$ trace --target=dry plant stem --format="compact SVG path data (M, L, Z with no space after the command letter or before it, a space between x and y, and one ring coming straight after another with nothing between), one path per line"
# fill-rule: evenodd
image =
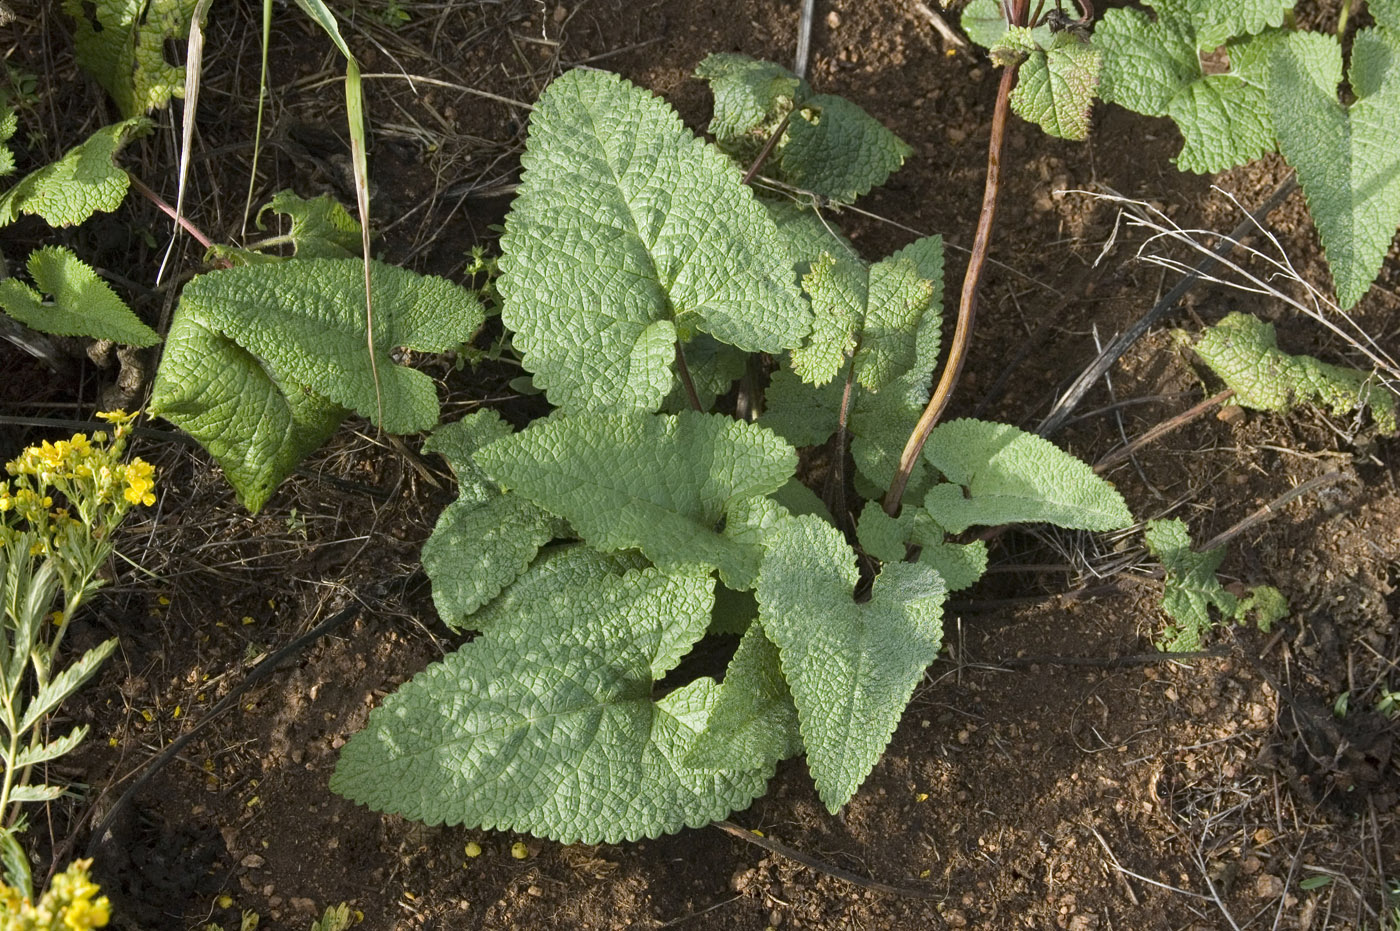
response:
M1003 70L991 124L987 172L980 216L962 288L958 319L946 362L939 382L904 448L896 474L883 502L884 510L891 516L898 515L903 494L913 468L931 431L945 410L963 367L974 324L979 285L986 258L995 215L999 185L1000 165L1009 108L1009 98L1016 79L1016 68L1008 66Z
M1249 528L1278 516L1284 506L1291 501L1311 492L1347 479L1355 480L1354 476L1339 470L1335 470L1316 477L1277 497L1229 528L1196 548L1196 552L1205 552L1223 545Z
M934 893L921 889L895 886L867 878L823 862L794 848L754 833L728 820L712 821L712 826L747 842L800 863L823 874L875 891L896 895L924 899L934 898Z
M751 183L785 132L790 122L791 111L783 119L765 143L752 164L743 177L741 183L746 185Z
M847 518L847 511L845 491L845 457L849 442L848 421L851 404L853 399L854 365L853 360L848 364L838 418L838 428L832 440L834 453L833 460L827 478L825 502L829 510L844 533L851 534L854 530Z
M1227 389L1200 402L1188 410L1172 418L1157 425L1126 445L1100 459L1093 467L1097 474L1130 458L1137 450L1192 421L1211 408L1233 397L1235 393L1233 389Z
M212 248L214 243L196 227L186 219L178 215L176 210L169 205L155 192L128 170L128 177L133 187L141 194L174 220L199 243L206 249Z
M1070 414L1088 392L1120 357L1163 316L1170 311L1200 278L1211 271L1222 257L1235 247L1236 242L1257 226L1297 188L1296 175L1290 175L1261 207L1235 227L1231 234L1205 257L1140 319L1112 341L1076 379L1034 431L1047 439L1064 425Z

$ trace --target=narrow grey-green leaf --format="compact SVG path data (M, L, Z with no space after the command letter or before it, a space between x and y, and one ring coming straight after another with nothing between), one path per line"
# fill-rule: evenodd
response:
M884 750L924 669L936 658L941 641L941 609L946 592L941 580L927 567L901 563L888 564L876 580L869 603L856 605L852 596L859 576L854 554L838 530L817 517L789 518L771 535L757 587L761 624L779 648L782 668L797 708L808 762L822 800L833 813L855 793Z
M23 785L15 786L10 793L9 800L12 804L46 802L54 800L62 796L65 790L63 788L49 785L41 784L37 785Z
M697 562L717 567L730 587L743 588L756 567L753 549L719 529L731 508L751 497L771 493L783 485L797 468L795 450L764 427L715 415L686 412L673 416L581 414L551 417L483 448L474 459L503 487L568 520L586 542L603 550L638 548L663 569Z
M924 448L924 457L949 480L932 488L925 499L925 507L934 520L949 532L958 533L973 525L996 525L1015 522L1046 522L1068 528L1105 531L1129 526L1134 520L1121 496L1110 483L1096 475L1089 466L1040 437L1009 425L965 419L941 424L932 431Z
M418 675L372 714L367 728L346 745L332 780L333 790L371 807L427 822L526 831L565 842L614 843L705 824L747 804L762 791L772 768L707 772L684 764L719 694L713 680L701 679L656 703L650 698L654 684L706 629L712 581L697 573L667 575L650 568L617 577L605 571L568 592L567 602L552 599L492 624L479 638Z
M810 313L796 289L790 264L771 220L743 183L737 166L688 131L668 104L614 75L574 70L553 81L532 116L521 187L506 222L499 288L504 300L502 315L536 380L556 405L568 409L654 411L671 389L675 341L699 330L746 351L776 352L797 345L810 329Z
M41 745L23 747L13 764L13 768L17 770L58 758L71 752L85 737L88 732L88 725L81 725L74 728L67 734Z
M114 650L118 642L115 637L85 652L81 657L51 679L30 699L19 722L18 733L26 733L74 692L97 671L101 664Z
M160 342L159 335L139 319L94 270L71 251L61 246L47 246L30 253L27 265L30 274L40 291L35 290L12 278L0 280L0 306L8 314L31 328L55 335L107 339L144 348ZM41 292L53 295L52 305L41 304Z

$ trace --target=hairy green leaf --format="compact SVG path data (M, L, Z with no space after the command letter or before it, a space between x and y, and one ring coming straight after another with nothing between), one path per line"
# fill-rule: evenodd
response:
M258 358L191 314L177 313L173 319L150 402L150 414L163 417L196 439L220 465L243 506L256 514L278 486L305 457L323 444L350 412L295 382L284 380L264 366Z
M283 190L275 194L259 212L257 220L258 229L265 229L263 215L269 211L288 217L291 227L286 236L293 246L295 256L302 258L356 258L361 252L361 226L339 202L330 196L323 194L308 200L300 197L290 190Z
M1008 31L993 50L994 55L1003 48L1016 52L1020 61L1016 86L1010 97L1011 108L1022 118L1038 125L1050 135L1080 141L1087 137L1090 113L1102 65L1103 54L1068 31L1056 34L1047 46L1040 45L1029 29L1015 28Z
M1397 432L1397 398L1371 374L1357 369L1328 364L1308 355L1290 355L1277 348L1275 326L1245 313L1233 312L1202 333L1194 348L1204 363L1235 392L1234 403L1258 410L1284 412L1307 400L1325 404L1335 416L1369 408L1378 428L1385 433Z
M8 143L16 131L18 123L17 115L6 99L0 96L0 178L13 173L16 167L13 153L9 147Z
M934 569L943 580L950 593L967 588L976 583L986 571L988 558L987 543L982 540L974 540L966 544L949 542L943 530L922 508L905 506L898 518L890 518L875 500L865 505L858 522L857 532L861 547L870 555L884 562L901 561L906 558L906 548L911 545L918 548L918 562Z
M749 523L736 512L749 498L777 491L796 471L796 455L794 449L763 427L714 415L684 412L675 416L581 414L551 417L479 450L474 460L505 488L568 520L585 541L602 550L639 549L661 568L697 563L717 567L726 584L735 589L750 588L760 555L759 546L744 539Z
M1008 31L1008 27L1004 14L1001 0L970 0L960 15L960 25L971 40L984 48L991 49L999 44ZM1048 47L1055 36L1045 24L1032 30L1032 36L1036 43L1042 47Z
M374 328L378 383L367 350L362 266L359 260L303 259L267 265L235 268L198 276L183 290L177 315L188 315L264 362L283 381L301 384L337 404L377 421L382 408L382 428L394 434L430 429L439 421L436 391L431 377L395 362L391 352L402 347L428 352L446 351L471 340L484 317L475 294L441 278L422 276L401 268L373 262ZM172 371L166 381L180 377Z
M1374 19L1377 25L1400 31L1400 0L1368 0L1366 7Z
M1400 125L1400 35L1385 29L1363 29L1355 35L1348 78L1356 100L1348 108L1338 101L1337 90L1342 74L1342 48L1332 35L1308 32L1292 34L1279 43L1271 58L1268 104L1283 155L1296 171L1335 281L1338 300L1344 309L1352 307L1366 293L1380 269L1400 219Z
M724 770L742 766L759 769L796 755L803 750L796 707L783 676L777 647L766 635L761 624L756 622L749 625L727 669L719 691L719 697L708 719L706 728L686 758L686 764L699 769Z
M1262 0L1223 4L1207 0L1155 0L1155 19L1133 8L1107 10L1095 30L1093 43L1105 56L1099 89L1102 98L1142 114L1172 117L1183 134L1184 146L1176 161L1179 168L1199 173L1212 173L1250 161L1275 148L1274 131L1266 99L1269 49L1282 33L1265 29L1279 24L1293 0Z
M804 82L786 68L771 62L757 60L744 55L731 53L713 53L698 65L694 76L709 83L715 100L709 131L725 149L766 126L771 131L804 93ZM760 148L769 133L760 131L756 143Z
M554 519L521 496L503 495L470 458L478 448L512 433L495 410L483 410L438 429L424 446L424 452L443 452L459 478L459 498L443 511L421 552L421 563L432 584L433 601L441 619L451 628L468 627L467 618L515 581L534 559L540 548L554 537Z
M1165 573L1162 607L1172 620L1157 641L1160 648L1170 652L1191 652L1201 649L1204 637L1213 626L1209 611L1213 606L1226 620L1243 621L1252 613L1261 629L1266 630L1289 613L1287 601L1277 589L1263 585L1254 587L1244 600L1225 590L1215 574L1226 554L1223 546L1204 552L1194 552L1187 527L1183 520L1149 520L1145 533L1145 542L1150 552L1162 561Z
M428 429L438 422L438 406L433 382L427 375L396 364L389 352L403 346L430 352L445 350L470 340L484 317L475 295L442 279L419 276L404 269L372 263L378 386L366 347L362 264L359 260L295 259L273 264L235 268L197 277L182 292L153 391L150 411L175 423L201 443L220 462L244 505L255 512L297 463L326 439L351 408L375 421L382 402L382 428L396 434Z
M917 241L871 267L859 262L824 254L813 263L802 284L812 298L815 320L809 343L791 353L791 369L805 381L819 386L835 377L848 357L853 359L856 382L875 392L914 366L917 353L916 333L930 309L936 315L941 307L942 277L942 237L934 236Z
M187 38L196 0L98 0L94 3L81 0L64 0L63 9L75 20L75 38L79 63L92 74L113 99L124 116L134 117L163 106L174 96L183 96L184 71L166 60L164 48L167 40Z
M708 622L712 581L696 571L668 574L650 568L617 576L605 570L551 597L497 619L476 640L420 673L372 714L368 726L345 746L331 783L333 790L361 803L422 821L525 831L566 842L615 843L702 825L748 805L762 790L772 769L703 771L684 764L720 693L713 680L701 679L653 703L652 687L703 633Z
M27 268L39 291L12 278L0 280L0 307L11 316L33 329L60 336L81 336L143 347L154 345L160 341L159 335L140 320L91 267L79 259L72 251L59 245L39 248L29 255ZM47 306L42 303L42 293L52 294L53 303Z
M852 797L884 750L922 672L936 658L941 641L941 610L946 591L940 578L927 567L902 563L886 564L866 604L854 603L853 594L859 575L854 554L838 530L816 516L788 518L770 535L757 589L761 625L779 649L782 669L797 708L808 764L822 799L833 813Z
M143 118L134 118L99 129L81 144L67 152L62 158L27 175L0 197L0 226L12 223L22 214L39 216L52 227L80 224L94 213L115 211L124 198L129 186L129 179L125 171L115 165L114 159L118 151L131 139L149 132L151 123Z
M913 152L911 147L854 103L834 95L816 95L806 98L792 114L787 131L787 142L778 155L782 179L795 186L840 203L851 203L885 181Z
M1066 528L1105 531L1129 526L1134 520L1120 494L1086 464L1042 438L1009 425L962 419L938 425L929 435L923 455L948 481L931 488L923 505L936 522L949 532L958 533L973 525L997 525L1016 522L1047 522Z
M772 222L728 159L693 136L667 104L615 75L575 70L560 77L545 91L532 117L521 188L506 222L499 288L504 301L502 316L535 379L557 406L573 410L654 411L672 388L675 345L698 330L746 351L775 352L798 345L810 328L810 312L797 292L787 257Z

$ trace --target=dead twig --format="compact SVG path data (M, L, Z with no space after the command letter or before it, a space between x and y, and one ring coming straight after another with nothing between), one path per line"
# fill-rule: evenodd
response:
M712 822L712 826L747 842L800 863L822 874L874 891L907 897L926 899L936 898L932 891L917 888L895 886L865 877L829 864L780 842L756 834L730 821L722 820Z

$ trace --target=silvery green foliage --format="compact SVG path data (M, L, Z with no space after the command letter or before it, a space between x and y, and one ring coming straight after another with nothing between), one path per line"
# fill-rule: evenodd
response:
M51 226L71 226L82 222L96 212L115 211L126 195L130 182L126 172L114 163L115 156L131 139L149 132L150 121L137 117L99 129L81 144L68 151L62 158L29 174L0 196L0 226L12 223L22 214L39 216Z
M798 294L777 230L729 160L689 132L665 102L609 73L577 71L560 76L544 93L532 118L522 181L502 238L500 293L505 301L502 316L535 381L555 405L568 410L656 410L672 389L677 348L701 332L745 351L778 352L798 345L811 328L811 312Z
M42 332L63 336L81 336L143 347L152 346L160 341L159 335L139 319L94 270L64 246L47 246L33 251L27 261L27 269L36 287L31 287L14 278L0 279L0 309L25 325ZM52 303L43 303L43 294L51 295Z
M1312 400L1325 405L1334 415L1343 416L1369 408L1377 427L1384 433L1395 433L1400 426L1397 420L1397 397L1368 372L1327 363L1310 356L1289 354L1278 349L1275 326L1245 313L1233 312L1203 332L1193 348L1205 364L1235 392L1232 402L1252 409L1279 412L1288 411L1300 403Z
M168 334L165 354L154 385L150 409L190 433L218 461L246 507L255 512L302 458L321 445L351 410L372 420L393 434L430 430L440 419L435 385L428 375L396 363L390 352L401 347L437 353L470 341L483 321L483 311L474 294L445 280L378 263L371 263L375 339L373 364L368 350L363 262L351 259L296 259L276 263L238 267L199 276L185 286Z
M802 190L839 203L851 203L885 181L914 150L858 106L841 97L814 93L809 85L782 66L731 53L710 54L697 68L695 75L709 83L715 98L714 116L709 127L719 146L746 166L757 157L771 135L787 124L762 171Z
M331 785L358 802L423 820L516 829L573 842L648 837L723 816L760 794L777 761L804 752L822 798L834 810L849 801L882 754L920 676L940 650L942 605L950 584L969 586L986 566L986 544L949 541L945 518L911 503L899 519L861 518L860 537L868 555L883 562L868 603L856 603L857 557L816 496L796 480L797 449L823 442L836 431L843 388L849 382L852 452L866 487L886 482L924 402L938 353L942 279L941 240L923 238L871 267L818 215L783 204L759 205L721 152L692 137L663 103L613 76L576 72L554 82L533 117L521 195L506 222L502 317L556 410L514 433L494 415L480 413L436 432L429 446L451 462L461 490L423 551L439 611L450 625L481 634L391 696L346 748ZM1066 454L985 428L970 431L966 461L952 454L926 465L911 488L926 489L935 467L970 488L984 518L995 503L1029 521L1038 513L1082 527L1127 514L1108 484L1065 468ZM701 66L716 83L718 132L773 118L770 103L803 92L784 70L730 57ZM756 423L695 409L674 372L684 358L702 408L746 367L745 350L769 352L783 360L766 391L768 410ZM721 684L672 671L706 634L741 637ZM1044 472L1039 485L1014 475L1017 466ZM990 462L1009 442L1027 453ZM927 554L918 564L903 561L910 543Z

